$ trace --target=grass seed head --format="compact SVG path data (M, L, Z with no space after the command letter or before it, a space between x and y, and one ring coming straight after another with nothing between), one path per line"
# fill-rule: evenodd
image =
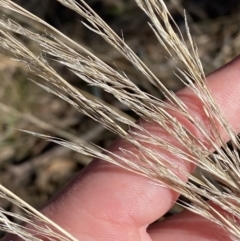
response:
M196 45L192 39L185 13L185 22L187 39L184 39L178 27L171 16L163 0L136 0L137 5L149 17L149 25L156 37L176 63L180 61L185 68L176 68L176 74L183 84L192 90L203 111L205 121L193 114L181 99L175 94L167 89L161 81L131 49L125 42L123 38L119 36L82 0L57 0L63 5L85 18L84 25L100 36L122 54L137 70L148 81L164 95L165 102L143 91L123 73L111 67L93 54L83 46L75 42L36 16L9 0L0 0L0 7L18 13L31 21L43 25L51 34L42 35L24 27L9 18L1 18L0 23L0 46L2 51L16 60L24 62L30 71L40 78L34 82L49 92L60 97L82 113L88 116L102 125L109 130L125 140L132 147L132 151L120 149L121 155L110 152L81 141L74 142L74 138L58 130L54 130L69 141L33 132L27 132L62 145L80 153L105 160L154 180L160 184L164 184L190 200L180 205L220 225L234 237L240 237L240 230L235 220L240 218L240 201L238 197L239 189L239 173L237 168L239 157L239 141L238 137L216 104L206 83L205 76ZM39 236L46 236L63 240L76 240L76 239L0 185L1 195L22 208L31 218L17 217L33 226L32 230L12 223L7 217L7 212L1 209L1 229L18 235L25 240L40 240ZM91 96L87 96L71 85L50 65L49 58L61 64L87 83L99 88L111 94L122 103L137 114L142 119L138 122ZM175 166L155 149L161 149L173 158L180 158L184 161L198 165L204 175L200 180ZM20 34L36 43L41 52L37 56L17 38ZM175 142L170 142L165 138L157 135L145 128L147 122L154 126L173 138ZM224 130L232 144L233 151L227 146L219 133L219 128ZM229 215L222 215L215 206L210 205L205 199L209 200L223 210L227 211ZM191 123L194 132L187 129L181 119ZM220 183L224 189L215 186L209 176ZM44 223L44 227L33 223L32 218ZM35 124L40 122L31 117L23 117L31 119ZM183 176L189 179L188 184L183 181ZM123 129L122 124L129 126L129 130ZM196 131L202 139L195 137ZM209 150L215 149L216 154Z

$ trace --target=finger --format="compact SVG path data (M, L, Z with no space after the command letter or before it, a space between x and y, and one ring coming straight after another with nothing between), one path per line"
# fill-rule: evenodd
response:
M182 241L222 241L220 240L228 241L232 241L230 235L222 228L218 225L213 223L206 219L189 211L185 210L179 214L173 216L159 223L154 224L149 227L148 231L153 241L177 241L175 240Z
M237 134L240 130L240 128L238 115L240 107L239 101L240 87L240 55L234 59L226 65L219 69L214 72L207 77L209 87L216 102L223 114L227 119L234 129ZM193 97L190 89L184 88L178 92L179 97L190 105L190 110L195 108L194 104L191 100ZM223 133L221 133L223 138L226 137Z
M44 210L50 217L79 236L84 230L91 235L91 225L93 222L96 231L97 235L109 233L109 229L117 231L113 236L119 231L116 226L120 228L124 227L131 228L137 232L141 227L145 227L162 215L169 209L177 197L176 193L162 186L156 185L151 181L102 161L95 161L63 191ZM217 103L234 128L238 129L238 116L240 113L240 74L239 70L240 64L240 58L237 59L215 73L209 76L209 86ZM192 93L187 89L180 91L180 96L189 107L198 115L203 119L206 118L201 108L196 108L191 97ZM173 159L173 161L187 171L191 171L194 167L182 161ZM121 140L116 143L110 148L120 155L119 146L128 145ZM163 131L154 126L145 126L153 132L162 135ZM123 237L127 241L129 237ZM112 224L116 227L111 226Z
M149 237L145 230L147 226L166 212L172 205L178 196L175 192L161 185L157 185L153 182L141 176L129 172L103 161L95 160L57 195L43 210L44 213L64 228L81 240L82 239L105 241L109 240L128 241L141 240L148 241ZM238 117L240 113L240 60L239 58L208 77L209 86L218 105L234 128L238 131ZM206 117L201 106L195 102L191 90L185 89L179 92L180 97L191 110L193 114L198 115L204 122ZM168 155L167 158L177 165L183 170L190 172L193 170L194 166ZM149 123L142 123L149 131L169 139L165 131L154 125L149 125ZM132 148L122 140L118 140L110 149L123 156L123 154L118 147ZM190 123L186 122L184 127L193 129ZM164 152L160 148L158 152ZM171 142L176 142L172 138Z

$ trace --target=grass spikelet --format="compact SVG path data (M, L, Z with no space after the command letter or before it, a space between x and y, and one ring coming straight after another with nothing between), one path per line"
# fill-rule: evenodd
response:
M3 52L18 61L24 62L30 71L40 77L33 81L41 87L66 101L80 112L88 116L122 138L132 146L134 151L121 149L122 155L118 155L78 140L74 143L72 138L62 132L61 137L69 141L25 130L26 132L59 144L83 154L102 159L155 180L159 185L164 184L189 199L190 203L180 203L186 208L218 224L228 231L234 237L240 237L240 229L236 222L240 217L239 183L240 177L238 164L239 160L239 139L233 129L217 106L206 83L203 68L199 58L197 49L191 36L187 20L185 19L187 39L185 40L162 0L136 0L136 4L142 9L149 18L149 24L159 41L176 63L176 73L180 80L195 93L195 97L201 105L207 118L207 122L192 114L184 103L172 92L167 89L163 84L121 38L82 0L56 0L85 18L84 25L97 34L121 53L143 76L148 81L162 93L166 100L165 102L143 91L122 72L111 67L95 56L86 49L26 10L9 0L0 0L0 7L16 12L31 21L39 23L50 32L43 35L26 28L20 25L11 19L5 17L0 20L0 47ZM54 239L67 240L76 240L57 226L29 207L25 204L18 204L29 214L30 218L19 217L27 223L31 224L36 232L30 231L26 228L14 224L7 219L9 213L0 209L0 229L17 234L25 240L41 240L38 235ZM88 84L95 86L111 94L123 104L127 106L142 119L138 122L93 97L84 95L81 91L70 85L49 63L53 60L64 66ZM161 148L174 158L180 158L187 162L196 164L206 175L200 180L175 166L155 149ZM151 123L175 139L173 143L150 132L144 127L144 123ZM19 34L36 43L41 53L36 55L18 39ZM195 131L199 132L204 141L198 138L189 130L185 126L181 118L191 123ZM220 128L224 130L234 149L232 151L218 133ZM2 194L13 201L21 202L18 198L2 187ZM209 176L221 183L221 188L214 186ZM31 222L32 214L35 219L45 224L40 226ZM42 228L49 224L61 233L61 237L50 228ZM187 184L181 179L183 175L190 180ZM218 211L219 207L229 214L225 215ZM178 61L184 65L183 69L177 67ZM129 126L129 130L125 130L122 124ZM209 204L206 199L211 201L214 205ZM213 148L216 152L212 153Z
M7 189L0 184L0 197L5 199L17 206L21 208L22 214L11 213L4 210L0 208L0 230L10 233L15 234L20 237L24 240L30 240L39 241L45 238L49 240L55 240L74 241L78 240L73 237L67 232L56 224L42 214L33 208L17 196ZM25 226L20 225L13 222L8 217L13 217L25 223Z

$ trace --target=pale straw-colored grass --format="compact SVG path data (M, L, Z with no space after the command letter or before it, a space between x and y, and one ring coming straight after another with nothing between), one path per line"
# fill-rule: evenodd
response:
M213 98L206 83L203 68L186 20L187 40L184 39L162 0L136 0L137 5L146 13L150 20L149 24L159 41L174 60L182 62L184 69L176 69L176 74L183 83L195 93L196 97L202 105L207 118L205 122L190 113L187 106L172 92L168 90L162 83L127 45L122 37L118 36L83 0L57 0L62 4L85 18L84 25L99 35L122 54L143 76L149 82L162 92L167 102L162 101L144 92L136 85L122 72L114 69L89 52L89 51L43 21L9 0L0 0L0 7L17 13L34 22L42 24L51 34L39 34L23 27L9 18L1 18L0 23L0 46L2 51L18 61L24 62L29 70L40 77L35 83L50 92L65 100L79 111L100 123L106 128L125 140L136 149L138 153L120 149L124 153L121 157L100 148L97 149L80 142L76 143L24 130L26 132L52 141L81 153L94 157L100 158L155 180L159 185L163 183L189 199L190 203L180 203L186 208L220 225L234 237L240 237L240 229L236 222L240 217L239 183L240 177L239 164L239 140L232 128L220 111ZM147 131L141 124L113 109L96 99L84 95L78 90L72 86L51 67L47 60L46 56L63 65L87 83L100 88L111 94L121 102L132 110L143 120L153 123L163 129L172 136L177 144L169 143L163 138ZM8 213L1 209L1 230L17 234L25 240L41 240L39 234L50 237L65 240L76 240L70 235L13 195L1 186L2 195L18 205L31 217L27 219L20 217L24 222L31 223L32 231L11 222L7 217ZM163 148L174 157L193 163L223 186L221 190L213 185L205 176L200 180L174 166L152 148L148 145ZM198 139L180 122L170 114L174 112L187 119L204 138L205 143ZM41 55L36 55L16 38L16 34L23 35L36 43L41 51ZM231 141L233 148L232 152L219 134L219 127L223 128ZM206 198L230 214L224 216L205 200ZM179 172L193 182L186 183L178 176ZM130 126L128 131L121 127L121 123ZM45 224L40 226L38 221L34 223L30 220L37 220ZM209 150L209 146L216 151L216 155ZM171 166L171 170L166 167L166 163Z

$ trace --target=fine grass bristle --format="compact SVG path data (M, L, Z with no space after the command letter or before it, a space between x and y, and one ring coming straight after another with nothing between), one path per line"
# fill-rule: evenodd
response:
M82 0L57 0L61 4L75 12L85 19L82 24L101 37L118 51L136 68L138 73L161 93L165 101L144 91L136 84L122 71L109 65L93 54L84 46L74 41L41 19L9 0L0 0L0 8L7 10L8 16L0 18L0 48L3 53L25 64L29 71L39 77L31 81L42 88L66 101L78 111L91 118L113 133L122 138L138 152L121 149L122 155L118 155L89 143L28 114L23 114L8 106L0 103L0 109L12 113L19 118L23 118L45 130L49 130L58 137L54 137L28 130L20 130L26 133L60 144L82 154L102 159L166 185L188 199L190 202L181 202L180 205L220 225L234 237L240 237L240 229L236 222L240 217L239 182L240 178L238 164L240 143L237 135L215 102L207 85L204 72L195 43L191 36L185 13L186 40L162 0L135 0L137 5L149 17L149 26L176 66L175 73L181 82L193 91L196 98L203 108L207 121L203 121L191 113L188 108L178 96L167 88L162 82L126 43L123 38L118 35ZM54 240L78 240L35 210L5 188L0 185L0 195L21 208L27 217L1 210L0 229L18 235L24 240L40 240L44 237ZM109 104L72 86L53 66L56 62L64 67L88 84L109 93L125 106L135 113L144 122L150 122L167 133L175 140L173 144L145 129L141 121L137 122L131 117ZM187 173L175 166L163 156L148 146L162 148L172 156L197 165L202 172L201 179ZM32 23L40 24L45 30L45 34L38 33L36 29L24 27L11 18L15 13ZM201 135L205 141L201 141L188 130L184 126L173 113L189 121ZM39 53L36 53L20 41L23 36L37 45ZM233 148L231 150L219 134L219 128L223 128ZM29 225L21 226L10 221L9 216L14 216ZM218 211L218 206L230 214L225 216ZM187 184L179 177L184 175L190 180ZM214 185L215 181L220 183L219 187ZM216 205L210 205L205 199ZM212 153L213 148L216 152Z

